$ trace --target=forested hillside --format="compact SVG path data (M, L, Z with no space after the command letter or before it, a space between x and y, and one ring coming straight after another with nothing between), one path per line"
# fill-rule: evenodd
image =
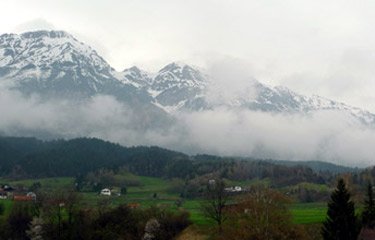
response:
M186 155L181 153L171 151L157 147L123 147L117 144L91 138L82 138L70 140L42 141L32 138L0 137L0 144L1 174L6 175L12 174L21 177L24 175L34 177L73 176L78 174L82 174L102 168L115 169L121 166L126 166L133 172L137 174L151 176L163 176L166 172L167 166L169 166L174 162L190 158Z
M327 183L333 179L338 172L326 170L322 171L315 170L302 162L298 164L287 164L275 161L251 159L244 159L206 155L189 156L185 154L153 146L124 147L120 145L94 138L81 138L69 140L42 141L34 138L6 137L0 137L0 175L14 178L65 177L69 176L74 177L104 169L116 171L123 167L135 175L169 178L191 179L202 176L217 176L239 181L257 179L269 179L272 185L279 187L296 184L302 182L321 183ZM356 174L359 183L362 174ZM354 170L347 167L349 172ZM343 170L344 167L337 166Z

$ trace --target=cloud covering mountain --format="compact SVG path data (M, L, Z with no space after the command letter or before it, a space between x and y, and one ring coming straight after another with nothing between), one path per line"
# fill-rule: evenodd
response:
M134 66L121 72L115 71L97 52L68 33L60 31L37 31L21 34L7 34L0 36L0 110L2 114L0 121L0 132L5 135L30 135L48 138L60 137L69 138L81 136L99 137L126 145L158 145L190 153L202 152L215 154L298 160L322 160L351 165L373 165L372 157L375 153L371 145L375 138L375 116L370 112L317 96L304 96L284 87L270 87L256 80L243 67L227 62L216 62L208 69L204 70L181 63L170 63L155 73L149 73Z

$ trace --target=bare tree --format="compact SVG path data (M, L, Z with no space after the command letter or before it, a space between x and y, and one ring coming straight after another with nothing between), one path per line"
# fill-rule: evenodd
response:
M219 232L222 232L222 223L226 220L225 207L228 197L227 193L225 190L225 184L223 180L220 179L216 180L210 180L208 184L205 196L205 200L202 204L202 210L204 215L208 218L216 222L217 226L218 226Z

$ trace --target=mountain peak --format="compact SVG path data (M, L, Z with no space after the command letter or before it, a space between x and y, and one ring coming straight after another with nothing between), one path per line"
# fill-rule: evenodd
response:
M33 31L20 34L4 34L0 36L0 66L14 67L20 69L32 63L34 65L40 67L46 67L57 62L60 63L75 63L81 66L83 61L88 64L90 63L98 67L100 71L103 69L110 69L109 65L89 46L77 40L70 34L64 31L53 31L41 30L39 31Z
M129 68L123 70L123 72L134 72L139 74L143 71L136 66L133 66Z
M184 63L174 62L173 62L163 67L160 71L159 69L158 75L156 78L157 82L164 81L192 81L197 82L195 81L201 82L205 79L204 78L200 72L192 67Z
M188 68L189 69L193 69L193 68L186 64L182 62L173 62L169 64L168 64L162 68L159 72L160 73L168 71L178 71L182 69Z
M27 32L20 34L5 34L0 37L0 78L13 79L12 83L14 87L26 93L31 92L31 89L35 89L39 92L49 94L57 92L64 92L74 93L79 91L84 92L88 95L98 92L107 82L115 82L114 78L111 73L113 71L109 64L93 49L89 46L81 42L65 31L50 31L42 30L38 31Z
M149 73L141 69L136 66L132 66L132 67L125 69L121 72L115 72L113 73L116 78L121 82L124 84L128 84L132 85L137 88L142 88L148 86L152 80L152 78Z

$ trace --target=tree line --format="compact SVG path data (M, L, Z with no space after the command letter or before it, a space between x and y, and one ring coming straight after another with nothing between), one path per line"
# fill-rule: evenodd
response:
M244 160L233 158L225 158L206 155L189 156L185 154L153 146L126 147L98 139L92 138L80 138L69 140L63 140L43 141L33 138L7 137L0 137L0 176L7 176L13 178L20 178L63 177L68 176L75 177L104 169L115 171L125 167L133 174L156 177L189 179L209 174L215 174L225 178L235 180L270 179L277 188L302 182L324 183L333 179L336 174L325 172L315 172L311 168L301 165L287 166L260 160Z

